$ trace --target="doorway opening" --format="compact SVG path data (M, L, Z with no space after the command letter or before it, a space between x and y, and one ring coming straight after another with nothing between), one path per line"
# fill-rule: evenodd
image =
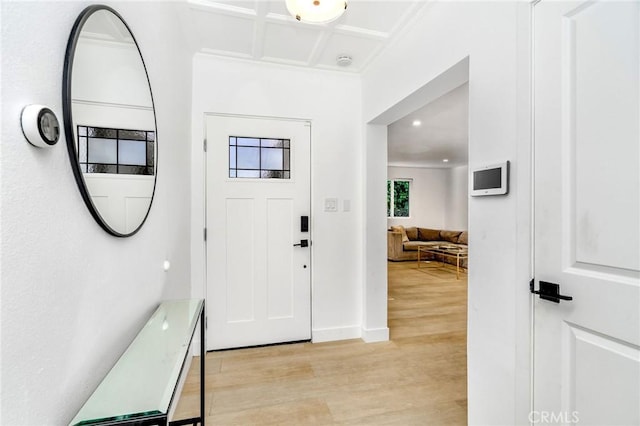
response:
M369 298L376 286L385 287L387 323L390 340L400 344L419 341L426 354L453 383L447 397L457 402L462 410L466 410L466 359L468 234L469 57L454 65L370 122L367 127L369 142L373 141L376 150L385 150L385 158L374 158L373 147L367 150L367 194L369 199L368 208L372 210L382 208L376 203L381 201L380 184L387 190L387 216L381 221L379 210L367 215L367 228L376 228L376 234L384 226L386 244L368 244L365 262L368 274L364 300L368 313L372 302ZM429 248L451 247L452 253L437 254ZM375 282L374 275L386 277L386 282ZM418 254L421 260L429 260L428 264L418 262ZM380 250L388 254L384 260L380 254Z

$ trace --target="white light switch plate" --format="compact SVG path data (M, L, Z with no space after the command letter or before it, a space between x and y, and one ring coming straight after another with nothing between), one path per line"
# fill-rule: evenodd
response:
M337 212L338 210L338 199L336 198L326 198L324 202L324 208L325 212Z

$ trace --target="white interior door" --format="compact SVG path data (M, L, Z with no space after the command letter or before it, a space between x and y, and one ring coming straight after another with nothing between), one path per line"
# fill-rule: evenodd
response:
M221 116L206 116L207 164L207 214L207 302L208 320L207 343L208 350L258 345L310 339L310 247L293 246L303 240L310 241L310 232L301 230L301 216L308 216L310 212L310 123L301 121Z
M100 214L113 230L123 233L130 233L137 229L147 213L151 201L155 183L154 176L98 173L84 173L84 180L93 202Z
M598 425L640 425L640 226L640 150L640 3L604 1L572 2L543 1L534 6L535 161L535 288L539 290L542 281L560 284L560 293L574 298L557 303L535 297L534 383L534 410L531 414L532 423Z

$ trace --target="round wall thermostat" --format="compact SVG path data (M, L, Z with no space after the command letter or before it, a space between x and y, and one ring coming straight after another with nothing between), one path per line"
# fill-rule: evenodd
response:
M58 142L60 134L60 128L58 120L54 112L45 106L41 105L29 105L23 109L21 117L21 124L23 133L29 143L35 146L43 148L49 147L54 145Z

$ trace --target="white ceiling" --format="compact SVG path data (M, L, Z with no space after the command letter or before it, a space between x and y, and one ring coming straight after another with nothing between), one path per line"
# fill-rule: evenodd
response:
M397 121L388 126L388 161L389 165L413 167L454 167L468 164L468 83L465 83L416 111ZM415 120L420 120L421 126L412 125ZM443 159L449 159L448 163L444 163Z
M328 24L308 24L296 21L288 12L284 0L185 0L182 19L192 51L227 57L353 73L360 73L387 47L415 22L415 18L430 2L423 0L348 0L348 6L343 16ZM468 120L468 86L466 84L437 99L426 106L389 126L389 164L422 167L451 167L467 164ZM353 62L348 68L337 65L336 58L342 55L352 56ZM412 123L416 118L422 121L421 127L413 127ZM443 163L445 157L449 162Z
M422 0L349 0L347 9L341 18L327 24L308 24L296 21L286 9L285 0L257 0L253 1L239 0L187 0L187 26L192 49L203 53L321 69L336 70L359 73L395 38L407 27L419 11L429 3ZM349 55L354 60L349 67L338 66L335 59L341 55Z

